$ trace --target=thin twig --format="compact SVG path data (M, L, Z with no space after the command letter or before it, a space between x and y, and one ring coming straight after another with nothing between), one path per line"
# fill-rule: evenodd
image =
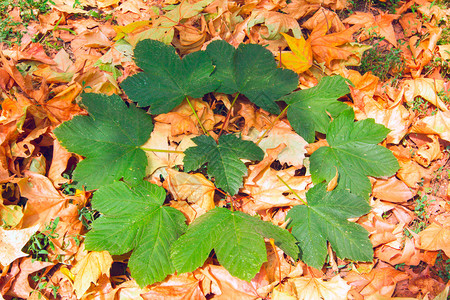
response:
M171 150L155 149L148 148L142 147L138 147L141 149L145 151L151 152L155 152L170 153L182 154L184 153L183 151Z
M304 205L308 206L308 205L293 189L278 175L277 174L278 179L295 195Z
M204 127L197 113L191 103L187 96L186 95L186 100L194 114L199 123L199 124L202 129L204 133L204 134L209 135L210 135L209 133Z
M223 131L231 116L231 110L233 107L237 99L240 94L239 92L238 92L233 100L229 110L227 114L226 119L225 119L221 129L218 135L217 140L220 137Z
M266 130L258 140L256 143L256 145L258 145L268 132L272 129L275 124L280 118L288 108L291 105L287 105L283 110L272 123L270 127L267 129Z

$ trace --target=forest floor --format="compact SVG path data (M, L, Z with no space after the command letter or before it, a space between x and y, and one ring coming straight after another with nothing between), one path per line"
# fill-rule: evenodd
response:
M449 1L407 0L202 0L198 1L158 0L0 0L0 98L2 111L0 118L0 189L0 299L397 299L448 299L450 272L450 12ZM393 152L401 168L391 177L371 177L370 213L352 220L367 230L374 250L373 262L359 262L339 258L328 244L327 260L322 269L311 268L301 261L292 261L266 238L268 256L259 273L249 282L234 277L211 255L203 266L190 273L168 276L164 281L143 287L137 284L127 265L130 254L116 255L85 250L84 237L100 214L91 207L92 192L76 188L71 181L73 171L84 157L67 151L56 138L53 129L79 115L88 116L80 98L82 92L120 95L125 102L131 103L121 88L122 80L140 71L133 60L133 48L143 39L154 39L173 45L181 57L205 49L213 40L224 40L236 47L243 43L263 45L277 58L277 65L295 71L299 76L298 90L310 89L327 76L339 75L351 81L350 92L339 100L353 108L356 121L371 118L391 130L381 145ZM310 176L309 159L316 148L327 144L323 133L316 133L315 143L308 143L293 130L285 115L278 117L263 110L240 95L235 106L231 107L232 98L224 94L210 93L202 99L191 100L201 121L213 137L221 132L240 132L244 139L256 141L252 135L268 130L265 161L251 167L238 194L232 197L214 187L215 180L185 178L179 170L182 163L167 153L154 155L152 170L146 173L148 181L166 188L168 196L165 203L182 211L189 223L215 206L233 205L237 209L284 228L287 213L313 185ZM151 144L166 143L174 150L183 140L203 133L198 121L185 101L170 112L155 116ZM279 182L283 177L296 192ZM202 199L192 199L195 189Z

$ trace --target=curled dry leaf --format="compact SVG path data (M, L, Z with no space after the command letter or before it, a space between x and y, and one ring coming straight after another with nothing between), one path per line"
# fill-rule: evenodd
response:
M425 167L428 167L432 161L438 159L442 157L442 154L440 150L440 145L438 140L439 139L434 136L432 136L432 142L421 145L415 154L414 159L414 160L420 164Z
M167 184L167 188L176 200L186 200L190 203L195 203L207 211L215 207L214 201L215 187L213 183L205 178L201 173L194 174L190 174L182 172L178 172L172 169L166 169L168 176L164 184Z
M447 107L438 94L438 92L442 90L443 85L443 81L436 80L429 78L417 78L413 80L406 80L403 86L405 90L404 95L406 101L411 104L415 97L419 96L428 101L437 107L444 112L448 111Z
M426 118L421 119L413 124L410 132L414 133L433 134L437 134L440 138L450 142L450 111L445 112L439 111L435 115L424 117Z

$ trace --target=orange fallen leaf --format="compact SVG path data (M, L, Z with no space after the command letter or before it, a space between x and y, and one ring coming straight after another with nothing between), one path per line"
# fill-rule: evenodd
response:
M393 202L402 203L400 202L405 202L411 199L414 195L406 184L399 180L394 176L387 179L377 179L373 187L373 196L382 200Z
M313 54L313 56L318 63L323 63L329 68L333 69L332 62L335 60L344 60L349 58L354 53L352 52L338 47L340 46L353 41L352 35L357 29L358 31L359 26L354 26L347 29L343 31L329 34L327 34L328 29L326 21L318 26L312 31L310 36L308 40L310 41Z
M449 224L443 225L434 222L424 230L419 233L420 240L416 244L417 247L421 249L434 251L441 250L450 258L450 228Z
M30 286L29 275L47 267L54 265L54 262L49 262L39 261L35 260L30 257L26 257L20 261L19 268L20 266L20 271L17 276L13 282L9 291L7 295L21 298L28 299L30 294L33 290Z
M375 32L380 36L384 37L395 47L397 47L397 40L392 23L395 20L399 18L399 15L388 14L381 12L379 15L375 16L373 14L365 12L356 12L344 20L343 19L343 23L348 23L354 25L362 25L365 27L366 31L361 34L359 38L361 41L368 39L370 36L371 32Z
M431 116L424 117L424 118L419 120L412 125L410 132L414 133L433 134L438 134L440 138L450 142L450 111L445 112L439 111L437 113Z

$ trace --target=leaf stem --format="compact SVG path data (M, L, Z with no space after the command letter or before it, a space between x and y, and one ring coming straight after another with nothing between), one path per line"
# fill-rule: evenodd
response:
M237 99L240 94L239 92L238 92L235 97L232 103L222 126L222 128L221 128L217 138L219 138L221 135L230 118L231 114L231 110L233 107Z
M182 154L185 152L181 151L174 150L154 149L142 147L138 147L141 149L145 151L151 152L155 152L172 153Z
M272 129L275 124L281 117L288 108L290 105L289 103L283 110L272 123L270 127L267 129L265 131L261 136L256 143L256 145L258 145L268 132Z
M293 189L278 175L277 174L277 178L294 194L304 205L308 206L308 205Z
M203 134L210 135L209 133L204 127L197 113L191 103L187 96L186 95L186 100L194 114L196 118L199 123L200 127L201 127L203 132L205 133Z

